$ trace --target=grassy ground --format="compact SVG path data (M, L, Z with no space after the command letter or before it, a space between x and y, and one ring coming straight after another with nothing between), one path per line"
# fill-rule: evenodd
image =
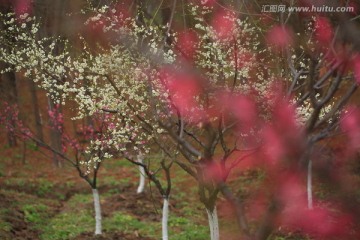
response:
M58 240L63 239L92 239L95 223L93 216L93 206L91 189L85 182L76 175L76 171L67 165L61 170L53 168L50 161L40 157L36 152L28 152L27 164L21 163L21 156L14 154L12 149L3 148L0 167L0 182L1 186L0 195L0 238L5 240L22 239ZM104 235L98 239L160 239L161 233L161 198L154 187L148 186L145 194L136 194L137 182L137 168L122 160L114 160L104 164L99 177L99 188L102 210ZM186 181L180 176L174 181L173 194L170 201L170 212L169 227L171 239L177 240L188 239L208 239L208 232L207 221L204 209L197 201L196 185L190 183L191 188L185 193L179 188ZM37 156L36 160L32 155Z
M154 187L147 185L145 194L136 194L138 173L136 167L121 159L105 162L100 172L98 184L102 209L104 235L100 237L94 238L93 233L95 224L91 189L87 183L77 176L77 172L69 166L59 169L52 167L51 161L42 156L35 150L28 150L26 163L22 163L22 156L16 150L2 147L0 159L0 239L8 240L19 239L61 240L74 239L78 240L83 239L161 239L161 197ZM209 240L209 233L205 209L198 199L196 182L180 170L175 168L172 172L173 176L173 185L170 203L169 236L171 240ZM222 239L230 240L241 239L232 210L224 199L220 196L218 206ZM246 171L230 182L237 195L244 199L250 198L251 192L258 187L264 177L261 172L253 171ZM278 233L269 238L275 240L294 239L309 239L294 233Z

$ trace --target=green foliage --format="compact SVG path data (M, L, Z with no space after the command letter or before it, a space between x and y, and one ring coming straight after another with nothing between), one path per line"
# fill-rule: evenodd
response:
M53 183L48 181L49 180L43 179L39 179L38 182L38 187L36 191L36 194L41 197L45 197L46 195L47 194L52 191L54 186Z
M35 181L28 181L30 180L24 177L25 178L12 178L6 179L4 183L9 187L14 188L18 187L22 189L30 189L28 190L34 189L35 194L40 197L46 197L47 194L53 191L54 185L53 183L48 180L43 178L39 178Z
M143 221L141 221L136 218L135 217L123 212L117 212L113 214L112 218L108 219L104 219L104 229L110 231L114 230L118 230L122 231L126 233L130 233L134 231L134 230L138 230L139 231L141 235L149 237L155 237L156 235L156 231L160 230L161 226L160 223L155 223Z
M4 217L8 215L9 210L7 209L0 209L0 232L10 232L12 228L12 227L10 223L4 220Z
M175 240L190 240L194 239L201 240L205 240L209 239L209 231L203 226L199 226L201 227L193 228L189 228L186 230L172 236L170 236L170 239Z
M209 231L207 227L205 226L201 226L196 224L191 220L187 218L172 216L171 213L169 219L170 239L177 240L190 240L194 239L201 240L205 240L209 239ZM175 232L174 233L173 229L178 227L179 231Z
M10 209L6 208L1 208L0 206L0 239L5 240L11 240L11 231L13 228L13 227L8 217L10 213Z
M0 163L0 177L1 177L5 176L4 169L4 164Z
M43 240L64 240L70 239L84 232L92 232L95 225L95 221L93 215L91 201L92 203L92 196L89 194L76 194L71 197L64 207L64 210L53 218L51 220L48 224L43 227L43 234L39 237Z
M92 232L95 224L95 221L89 210L85 209L76 212L76 214L72 212L63 212L58 215L50 221L48 225L43 228L43 233L40 237L41 240L67 240L72 238L84 232Z
M37 151L39 150L39 148L37 144L31 141L29 141L28 143L27 141L27 146L30 150Z
M189 222L189 220L183 217L170 217L169 220L169 226L172 227L177 227L187 225Z
M67 203L67 205L71 208L76 209L80 206L78 205L83 206L85 204L93 203L92 202L93 200L92 195L88 194L76 194L72 196Z
M9 232L10 232L12 228L11 224L1 219L0 220L0 231Z
M56 197L58 199L62 201L64 201L66 197L65 195L60 192L54 192L54 194Z
M36 228L40 228L44 225L45 225L48 219L49 215L48 210L50 209L46 205L39 203L36 204L27 204L22 207L22 209L24 213L25 221L30 223L34 224Z
M103 195L111 195L109 196L113 195L118 194L122 192L121 189L117 188L113 188L111 189L107 192L108 193Z
M10 186L16 186L23 187L25 186L27 182L26 183L26 179L20 178L11 178L7 179L4 181L5 185Z
M92 196L89 194L76 194L71 197L64 207L64 210L49 221L49 223L43 228L43 232L40 237L40 239L45 240L60 240L71 239L84 232L92 232L95 225L95 221L93 215L91 206L87 206L87 204L90 204L92 200Z
M114 187L118 187L119 183L119 181L113 176L105 176L100 179L99 180L99 185L108 185Z
M106 165L105 163L104 168L109 169L111 169L115 167L129 167L133 168L135 166L132 163L127 160L122 158L123 159L111 159L108 161L106 161Z
M10 190L0 189L0 196L6 196L2 203L0 207L0 239L13 239L13 233L12 229L14 228L14 231L18 231L17 223L24 222L28 226L28 230L32 231L41 232L47 224L59 206L59 202L55 200L51 199L40 198L34 194L29 194L21 192ZM12 183L15 181L9 181Z

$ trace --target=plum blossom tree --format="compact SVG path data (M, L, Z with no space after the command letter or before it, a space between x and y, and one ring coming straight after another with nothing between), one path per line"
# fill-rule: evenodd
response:
M93 140L88 147L88 152L105 151L104 156L91 155L85 166L90 169L100 163L102 159L112 157L111 151L120 153L131 162L141 167L147 177L154 182L164 199L163 220L163 239L167 239L167 209L171 184L169 168L174 162L197 181L200 200L205 206L209 221L211 240L220 239L217 209L217 199L220 192L234 208L238 223L243 233L243 239L267 239L277 226L285 226L291 229L299 229L306 234L323 237L353 237L346 226L360 216L358 212L349 211L340 200L339 215L316 200L312 194L313 172L324 172L327 180L341 189L344 182L335 179L336 169L326 167L324 163L315 160L330 138L339 131L339 127L346 131L353 151L358 147L358 137L355 132L358 127L358 115L356 110L342 110L358 87L358 54L342 43L357 44L345 30L344 36L345 40L339 39L329 18L321 15L313 16L300 26L303 36L299 36L291 24L293 13L258 29L259 21L268 21L273 17L265 15L257 21L239 15L237 11L210 0L203 4L193 3L187 6L193 24L180 31L175 31L174 20L177 4L175 0L165 25L157 24L156 13L148 12L146 8L139 8L135 17L115 5L105 5L99 8L93 8L86 25L98 29L104 33L102 41L95 47L90 47L85 38L81 38L83 47L81 56L75 57L71 56L71 43L64 40L65 50L57 55L47 55L59 40L46 38L36 41L31 34L37 30L36 22L18 26L9 21L9 30L17 32L18 40L10 50L2 49L1 55L6 62L15 66L17 71L25 69L25 75L30 76L52 95L56 102L63 104L70 100L76 103L77 119L104 113L108 123L102 140ZM266 174L264 195L258 194L258 201L268 204L250 204L249 208L256 208L264 214L253 221L256 227L250 227L244 204L226 181L233 176L231 171L240 167L259 168ZM167 189L163 187L149 167L135 157L153 152L156 144L168 157L169 162L161 164L167 179ZM348 27L352 27L352 20L339 16L337 20ZM57 74L65 75L63 82L53 80ZM175 157L179 152L183 158Z
M95 234L102 234L101 209L97 184L98 172L100 168L101 162L108 154L104 148L92 148L91 152L86 150L86 145L82 144L89 141L97 143L103 141L103 131L107 126L106 121L103 116L98 115L94 117L94 126L79 126L82 138L75 138L70 136L63 127L63 115L58 110L59 106L55 106L55 108L49 109L49 115L52 119L52 124L48 127L55 127L62 134L61 139L62 150L59 151L40 139L19 119L18 109L17 105L11 106L5 102L1 107L2 111L0 113L0 122L2 126L23 141L29 140L33 141L42 148L47 150L56 155L76 169L80 177L86 181L92 189L94 204L95 219L96 221ZM93 158L97 159L95 165L88 163L89 159Z

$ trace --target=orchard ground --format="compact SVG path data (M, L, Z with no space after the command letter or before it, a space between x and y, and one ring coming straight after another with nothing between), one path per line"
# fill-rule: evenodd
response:
M137 168L123 159L113 159L104 163L99 175L99 189L101 196L104 235L95 237L93 233L94 225L92 196L90 187L80 178L72 167L66 165L61 169L54 168L51 161L31 144L27 143L26 161L24 164L21 147L10 148L3 143L1 149L0 182L1 186L0 195L0 239L6 240L25 239L57 240L64 239L154 239L160 239L161 233L161 197L155 188L147 185L145 194L136 194L137 182L138 177ZM197 187L196 182L191 179L180 170L175 167L172 172L174 176L172 193L170 203L170 239L177 240L207 240L209 235L205 210L198 200ZM259 170L237 172L230 184L237 189L237 195L246 201L250 201L253 189L260 185L264 176ZM221 239L241 239L232 215L232 209L221 196L218 207L220 220ZM312 239L296 232L280 229L269 238L274 240L287 239ZM318 198L324 198L332 192L328 189L317 188L315 193Z
M27 158L25 164L21 162L21 156L12 149L4 147L2 153L0 203L0 239L42 239L46 240L65 239L93 239L93 233L94 226L92 194L88 184L76 175L77 171L69 166L59 169L53 167L51 161L41 156L39 150L28 150ZM101 199L104 235L95 239L157 239L161 234L161 226L159 222L161 218L161 199L156 190L148 187L146 193L136 195L137 169L123 160L115 160L106 162L100 172L99 181L99 190ZM198 239L206 239L208 234L205 212L197 201L191 201L197 197L195 186L189 191L190 183L187 187L187 197L179 188L175 187L171 203L172 215L170 219L172 230L173 239L193 239L191 235ZM183 185L183 180L173 183L177 186ZM203 216L197 212L204 212Z

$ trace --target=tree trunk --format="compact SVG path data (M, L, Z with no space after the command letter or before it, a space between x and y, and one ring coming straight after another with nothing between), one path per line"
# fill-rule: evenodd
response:
M312 162L310 159L308 163L307 176L307 196L308 204L308 208L311 209L313 208L313 204L312 187Z
M216 206L212 209L214 210L206 209L206 210L208 217L209 226L210 230L210 239L213 240L219 240L219 229L218 218Z
M96 220L95 229L95 235L101 235L102 233L102 222L101 211L101 207L100 203L99 194L97 189L92 189L94 202L95 216L95 222Z
M169 197L164 197L163 199L163 203L162 220L162 239L164 240L168 240L168 225L169 207Z
M24 139L22 146L22 163L25 164L26 164L26 142Z
M43 131L39 105L38 102L36 90L36 86L34 82L32 81L30 81L30 89L32 101L33 109L34 112L35 126L37 138L42 142L44 142Z
M243 205L239 198L234 195L229 188L224 182L220 182L218 185L219 189L228 202L234 207L235 212L240 229L244 232L245 236L243 238L244 240L247 239L252 239L251 235L250 234L249 228L245 214L243 209ZM258 238L261 239L267 239L265 238ZM267 234L266 237L268 236Z
M141 166L139 166L140 177L139 181L139 185L137 189L137 193L139 194L144 192L145 184L145 171L143 167ZM140 163L143 163L143 155L141 154L140 153L137 157L137 161Z
M61 35L62 23L66 1L56 0L57 1L43 0L39 0L34 2L35 6L34 7L36 17L43 19L46 24L42 24L36 36L40 39L51 36L54 37L58 37ZM61 136L61 132L53 127L51 127L50 132L50 137L51 147L57 151L61 153L62 151ZM54 153L53 156L53 162L56 167L61 167L62 163L58 155ZM49 110L53 111L54 107L54 103L50 96L48 99L48 104ZM61 44L57 44L54 50L55 55L61 53L62 49ZM63 77L59 76L59 81Z
M16 75L14 70L0 74L0 100L7 102L11 106L18 103L18 96L16 82ZM14 132L8 129L7 132L7 137L8 143L10 147L17 146L17 141L16 136ZM11 12L11 4L4 3L0 0L0 12L5 14ZM10 65L1 61L0 60L0 69L5 69L12 66ZM0 33L5 29L5 24L0 22ZM7 39L10 43L14 41L13 37L8 36ZM13 119L10 119L10 123L13 127L16 124ZM0 46L6 48L6 46Z
M51 143L51 147L57 151L58 152L62 153L61 134L59 130L56 125L57 124L51 121L54 121L50 119L50 123L51 127L50 132ZM53 155L53 162L56 167L62 167L62 162L57 153L54 152ZM49 96L48 98L49 110L52 111L54 111L55 106L51 98Z
M0 98L2 98L2 100L7 102L11 107L16 104L18 103L18 97L16 83L16 77L15 72L11 71L11 72L2 73L0 81L1 87L0 85L1 94ZM7 131L7 135L8 145L11 147L17 146L17 140L14 131L8 130ZM9 125L10 123L14 128L16 124L16 123L13 118L10 117ZM0 68L5 68L9 66L6 64L0 64Z

